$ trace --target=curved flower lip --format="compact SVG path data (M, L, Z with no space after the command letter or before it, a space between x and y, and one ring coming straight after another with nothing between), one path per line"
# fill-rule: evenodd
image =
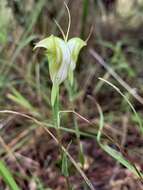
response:
M49 37L42 40L35 45L34 49L39 48L37 47L42 47L46 49L46 55L48 59L49 63L49 67L50 77L54 85L60 85L67 77L69 73L75 69L79 53L82 48L82 47L86 46L86 42L77 37L75 37L71 39L68 41L66 41L60 38L53 35L49 36Z

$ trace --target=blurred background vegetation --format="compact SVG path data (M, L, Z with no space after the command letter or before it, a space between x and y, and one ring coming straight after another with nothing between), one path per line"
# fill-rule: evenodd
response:
M74 102L75 110L89 120L96 123L95 127L91 126L80 119L78 119L80 130L86 134L81 136L81 142L83 145L85 160L84 171L96 190L119 190L123 189L136 190L143 190L143 184L127 169L121 166L101 149L93 136L96 136L99 123L99 115L94 101L97 101L101 106L104 114L105 124L105 133L110 136L113 140L112 146L118 143L125 153L125 157L136 165L139 170L143 170L143 140L137 126L136 119L124 99L112 88L104 84L98 77L102 77L117 86L129 99L138 113L142 123L143 109L143 68L143 0L67 0L66 2L70 10L72 20L69 38L77 36L85 40L90 32L93 25L93 31L87 46L80 55L76 70L76 81L75 88L79 92L75 95ZM65 32L66 31L68 22L63 0L0 0L0 110L14 110L18 112L27 114L45 123L50 127L52 115L50 103L50 95L51 83L49 78L48 63L41 50L33 51L33 48L36 42L52 34L62 37L60 32L54 22L54 18L59 22ZM4 114L0 113L0 159L4 160L20 187L25 190L47 189L62 190L67 189L65 183L65 179L61 174L57 160L58 156L57 146L53 140L46 132L29 120L13 114ZM77 145L75 135L66 130L73 129L70 113L62 115L63 137L63 144L71 143L69 150L75 160L77 160ZM75 190L88 189L86 184L77 171L73 170L71 165L70 172L70 182ZM70 109L67 92L63 85L61 88L61 109L66 110ZM97 57L92 56L95 51L99 57L105 60L105 69L101 64ZM0 178L0 189L4 190L8 189L6 183ZM111 68L117 77L112 76ZM120 81L120 76L123 81L125 85ZM131 94L136 94L134 98ZM53 133L55 129L50 129ZM92 133L92 138L88 136ZM125 87L129 85L129 89Z

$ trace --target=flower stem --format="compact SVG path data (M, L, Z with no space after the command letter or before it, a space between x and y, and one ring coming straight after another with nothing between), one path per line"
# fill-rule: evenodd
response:
M82 166L84 165L84 158L83 149L82 145L80 141L80 135L78 123L75 115L73 115L73 122L76 133L76 136L79 149L79 159ZM72 85L69 81L68 87L69 86L68 90L69 94L69 98L71 103L72 108L74 111L74 93L75 95L74 86L74 80Z
M61 164L62 164L63 160L62 155L63 155L62 144L62 138L60 130L60 124L59 109L59 90L58 88L56 99L54 105L52 106L53 112L53 118L54 124L56 131L59 144L59 148ZM67 189L70 190L71 190L69 178L70 177L66 175L65 177L66 181Z
M57 136L59 143L60 148L62 144L61 140L62 142L61 137L60 126L59 115L58 117L59 113L59 90L58 88L56 99L54 105L52 106L53 114L53 120L57 135Z

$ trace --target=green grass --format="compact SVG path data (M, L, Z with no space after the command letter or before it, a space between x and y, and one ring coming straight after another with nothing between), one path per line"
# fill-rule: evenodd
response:
M36 52L32 50L36 42L52 34L61 36L59 29L54 22L54 18L61 25L64 31L67 26L67 21L64 4L60 1L42 0L33 2L32 10L27 11L30 6L28 3L19 0L7 3L4 0L4 6L0 6L0 31L0 136L16 157L16 153L22 154L26 152L25 156L37 161L39 157L31 158L31 142L36 152L36 147L44 140L43 136L46 136L47 141L40 150L40 155L43 154L43 149L49 148L51 140L60 148L57 159L60 163L60 167L56 165L54 160L51 159L47 169L45 166L42 171L45 176L40 176L41 168L36 168L35 174L32 169L28 167L29 173L23 176L20 171L15 171L16 162L11 166L7 161L10 157L6 149L0 149L0 185L2 180L6 186L13 190L23 189L22 183L25 179L29 185L32 180L36 184L36 188L40 190L50 190L46 177L45 171L52 170L57 172L57 184L59 178L64 179L64 183L67 188L71 190L76 189L77 184L85 189L95 189L92 183L90 172L84 170L85 160L91 156L84 152L87 141L96 142L100 147L94 147L96 152L101 151L101 156L106 151L105 161L108 165L108 155L112 157L113 164L111 170L115 167L117 162L124 166L123 172L127 169L133 173L138 178L143 178L143 174L140 170L141 161L137 163L132 162L124 152L120 144L120 139L125 134L122 134L123 125L122 120L128 114L128 130L126 134L126 144L130 135L130 129L139 134L141 141L143 131L142 108L143 100L142 96L143 92L142 83L142 60L143 56L142 47L142 39L141 32L127 28L122 19L116 12L116 4L113 4L107 11L104 1L95 1L83 0L78 8L80 18L75 17L75 13L76 1L69 1L69 7L72 14L72 19L77 25L75 26L71 24L70 39L75 35L80 36L85 39L90 30L91 26L95 26L87 47L80 56L78 68L74 74L75 79L73 87L67 82L61 86L59 97L60 102L59 107L56 111L56 120L59 119L57 124L61 140L55 132L55 125L53 122L50 97L51 89L51 83L49 75L48 63L41 50ZM89 171L97 167L98 159L93 159L92 165L89 162ZM138 147L135 142L133 149L137 151L141 160L142 147ZM108 179L105 185L103 180L96 181L111 188ZM71 183L71 179L75 177L78 179L77 175L81 176L80 180ZM100 163L99 168L105 169L106 163ZM73 146L76 151L76 156L70 153ZM119 138L115 135L118 130L120 133ZM40 130L44 130L44 135L39 134ZM68 141L63 139L67 136L70 140ZM22 169L26 168L19 162ZM126 150L132 152L132 149L126 148ZM46 157L44 157L43 164L45 164ZM134 181L135 177L129 178ZM96 50L98 53L94 57ZM102 76L101 80L97 79ZM77 108L77 112L73 109ZM16 182L21 185L19 187Z
M123 154L122 156L122 152L119 152L112 148L108 145L101 142L102 131L104 126L104 118L103 113L101 108L97 103L97 107L99 111L100 117L100 125L99 130L97 136L97 140L102 149L105 151L120 163L127 168L132 172L138 177L142 180L143 178L143 173L138 170L135 165L125 158ZM108 81L102 78L98 78L103 81L107 84L109 85L117 91L124 99L127 102L134 114L138 123L139 130L142 135L143 135L143 127L139 116L131 103L127 98L120 90L119 88L118 88L114 85Z
M7 185L8 185L11 190L20 190L20 189L14 179L11 173L11 171L10 171L2 160L0 160L0 175L3 179Z

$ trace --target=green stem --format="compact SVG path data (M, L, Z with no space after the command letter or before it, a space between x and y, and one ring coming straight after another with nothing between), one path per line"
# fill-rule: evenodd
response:
M60 123L59 108L59 88L58 88L56 97L53 107L52 105L53 112L53 116L54 124L56 131L59 144L59 148L61 159L63 159L62 156L63 152L62 147L62 140L60 128ZM65 176L66 180L66 182L68 190L72 189L71 188L70 185L69 178L68 176Z
M66 180L67 188L69 190L71 190L71 186L70 183L69 178L70 177L66 176Z
M53 114L53 120L57 135L57 137L59 142L60 148L62 144L61 139L60 125L59 116L58 117L59 113L59 90L58 88L56 99L54 105L52 106Z
M86 23L88 14L89 10L88 12L89 6L89 0L83 0L83 4L82 17L81 24L82 22L81 31L81 32L80 36L83 40L84 36Z
M73 122L76 134L77 141L79 148L79 159L82 166L84 165L84 158L82 145L80 141L80 133L78 123L75 115L73 115ZM74 80L72 86L70 83L69 86L69 97L73 111L74 109L74 92L75 94L74 89Z

